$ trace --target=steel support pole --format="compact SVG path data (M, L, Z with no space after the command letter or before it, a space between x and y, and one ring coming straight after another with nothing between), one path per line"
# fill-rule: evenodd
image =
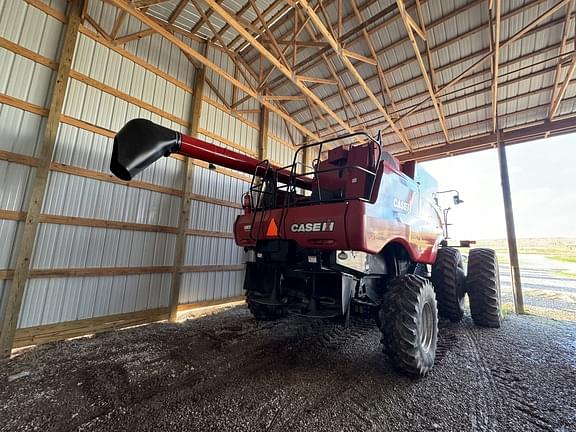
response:
M517 243L516 238L513 211L512 201L505 144L500 141L500 130L497 130L497 143L501 182L505 212L506 225L507 229L507 237L511 270L513 295L514 299L515 311L518 314L525 314L524 307L520 272Z

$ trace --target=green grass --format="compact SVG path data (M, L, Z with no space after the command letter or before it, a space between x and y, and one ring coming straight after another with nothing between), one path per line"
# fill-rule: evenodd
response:
M571 279L576 279L576 273L569 272L563 271L558 271L554 273L558 276L559 276Z
M551 255L546 257L554 260L563 262L576 263L576 256L558 255Z

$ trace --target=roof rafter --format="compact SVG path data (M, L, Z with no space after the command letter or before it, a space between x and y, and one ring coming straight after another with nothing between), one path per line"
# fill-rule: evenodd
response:
M563 26L562 37L559 52L561 56L564 52L569 32L569 25L572 18L572 13L574 5L573 0L567 4L566 9L567 9L565 19ZM554 81L554 88L551 100L548 118L551 119L555 113L551 114L556 102L560 84L560 80L562 69L562 59L559 59L556 67Z
M447 124L440 101L435 94L435 89L432 83L430 76L432 74L433 66L431 63L429 64L430 74L428 72L425 65L416 40L414 36L414 29L417 25L407 12L405 7L404 0L396 0L397 5L403 22L414 51L423 78L431 98L446 140L446 142L450 142ZM424 28L424 22L419 23L422 27L418 33L427 45L427 35ZM419 0L416 0L417 8L421 7L420 6Z
M272 103L265 100L264 96L238 80L193 48L184 42L150 17L140 11L133 5L128 3L124 0L107 0L118 8L125 11L149 27L153 29L164 38L172 43L185 53L195 60L216 73L244 92L250 95L259 101L269 109L294 126L303 134L317 140L318 136L293 119L290 115L278 108Z
M489 4L489 12L490 34L491 48L494 52L494 55L492 59L492 86L491 93L492 115L492 132L496 132L498 128L498 92L499 70L500 52L499 48L500 44L500 33L501 11L501 0L491 0ZM494 12L495 17L491 18Z
M342 46L337 42L329 31L309 4L307 0L300 0L299 5L311 19L317 29L321 32L325 39L331 46L333 50L339 54L339 58L349 71L353 77L357 80L374 105L376 106L393 130L400 138L407 149L411 150L410 143L399 128L395 125L393 120L369 87L349 59L349 58L342 54Z
M303 80L299 77L290 69L281 62L250 34L235 18L213 0L205 0L208 5L240 34L267 59L271 63L295 84L300 90L304 94L310 98L315 104L321 108L337 121L340 126L350 132L354 130L345 122L313 92L304 84Z

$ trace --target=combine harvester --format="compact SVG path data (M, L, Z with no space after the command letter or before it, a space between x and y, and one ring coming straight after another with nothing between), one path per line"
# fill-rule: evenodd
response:
M473 248L469 254L466 276L461 255L458 249L446 246L440 209L435 202L436 181L414 162L401 163L382 149L381 141L361 132L298 147L292 165L281 167L193 138L142 119L127 122L114 140L111 170L120 179L129 180L160 158L175 153L252 175L251 187L242 198L243 213L234 221L235 242L248 252L244 286L249 309L257 320L276 320L291 313L314 318L338 318L347 325L351 312L372 316L380 328L385 351L395 366L410 375L424 375L433 367L437 345L438 315L454 322L460 321L464 313L464 296L468 293L472 318L477 326L500 327L498 264L494 250ZM314 155L312 167L304 167L297 162L304 151Z

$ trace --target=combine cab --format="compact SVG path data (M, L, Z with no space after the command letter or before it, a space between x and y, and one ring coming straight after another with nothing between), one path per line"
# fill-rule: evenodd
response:
M424 375L433 367L436 349L438 316L459 322L464 312L464 295L468 292L473 320L479 325L496 327L500 325L498 268L494 251L479 249L470 251L467 278L464 272L460 252L455 248L441 247L443 236L441 212L433 198L437 183L420 167L412 162L401 165L393 156L383 150L381 142L361 132L299 147L290 166L281 167L212 145L156 125L146 120L132 120L120 131L115 139L111 169L118 177L128 180L160 157L175 152L253 175L250 190L242 197L243 213L234 221L235 242L247 251L247 265L244 286L249 309L257 320L276 320L290 313L313 318L337 318L347 325L351 312L373 317L382 332L385 352L396 366L410 375ZM310 167L298 164L303 152L313 158Z

